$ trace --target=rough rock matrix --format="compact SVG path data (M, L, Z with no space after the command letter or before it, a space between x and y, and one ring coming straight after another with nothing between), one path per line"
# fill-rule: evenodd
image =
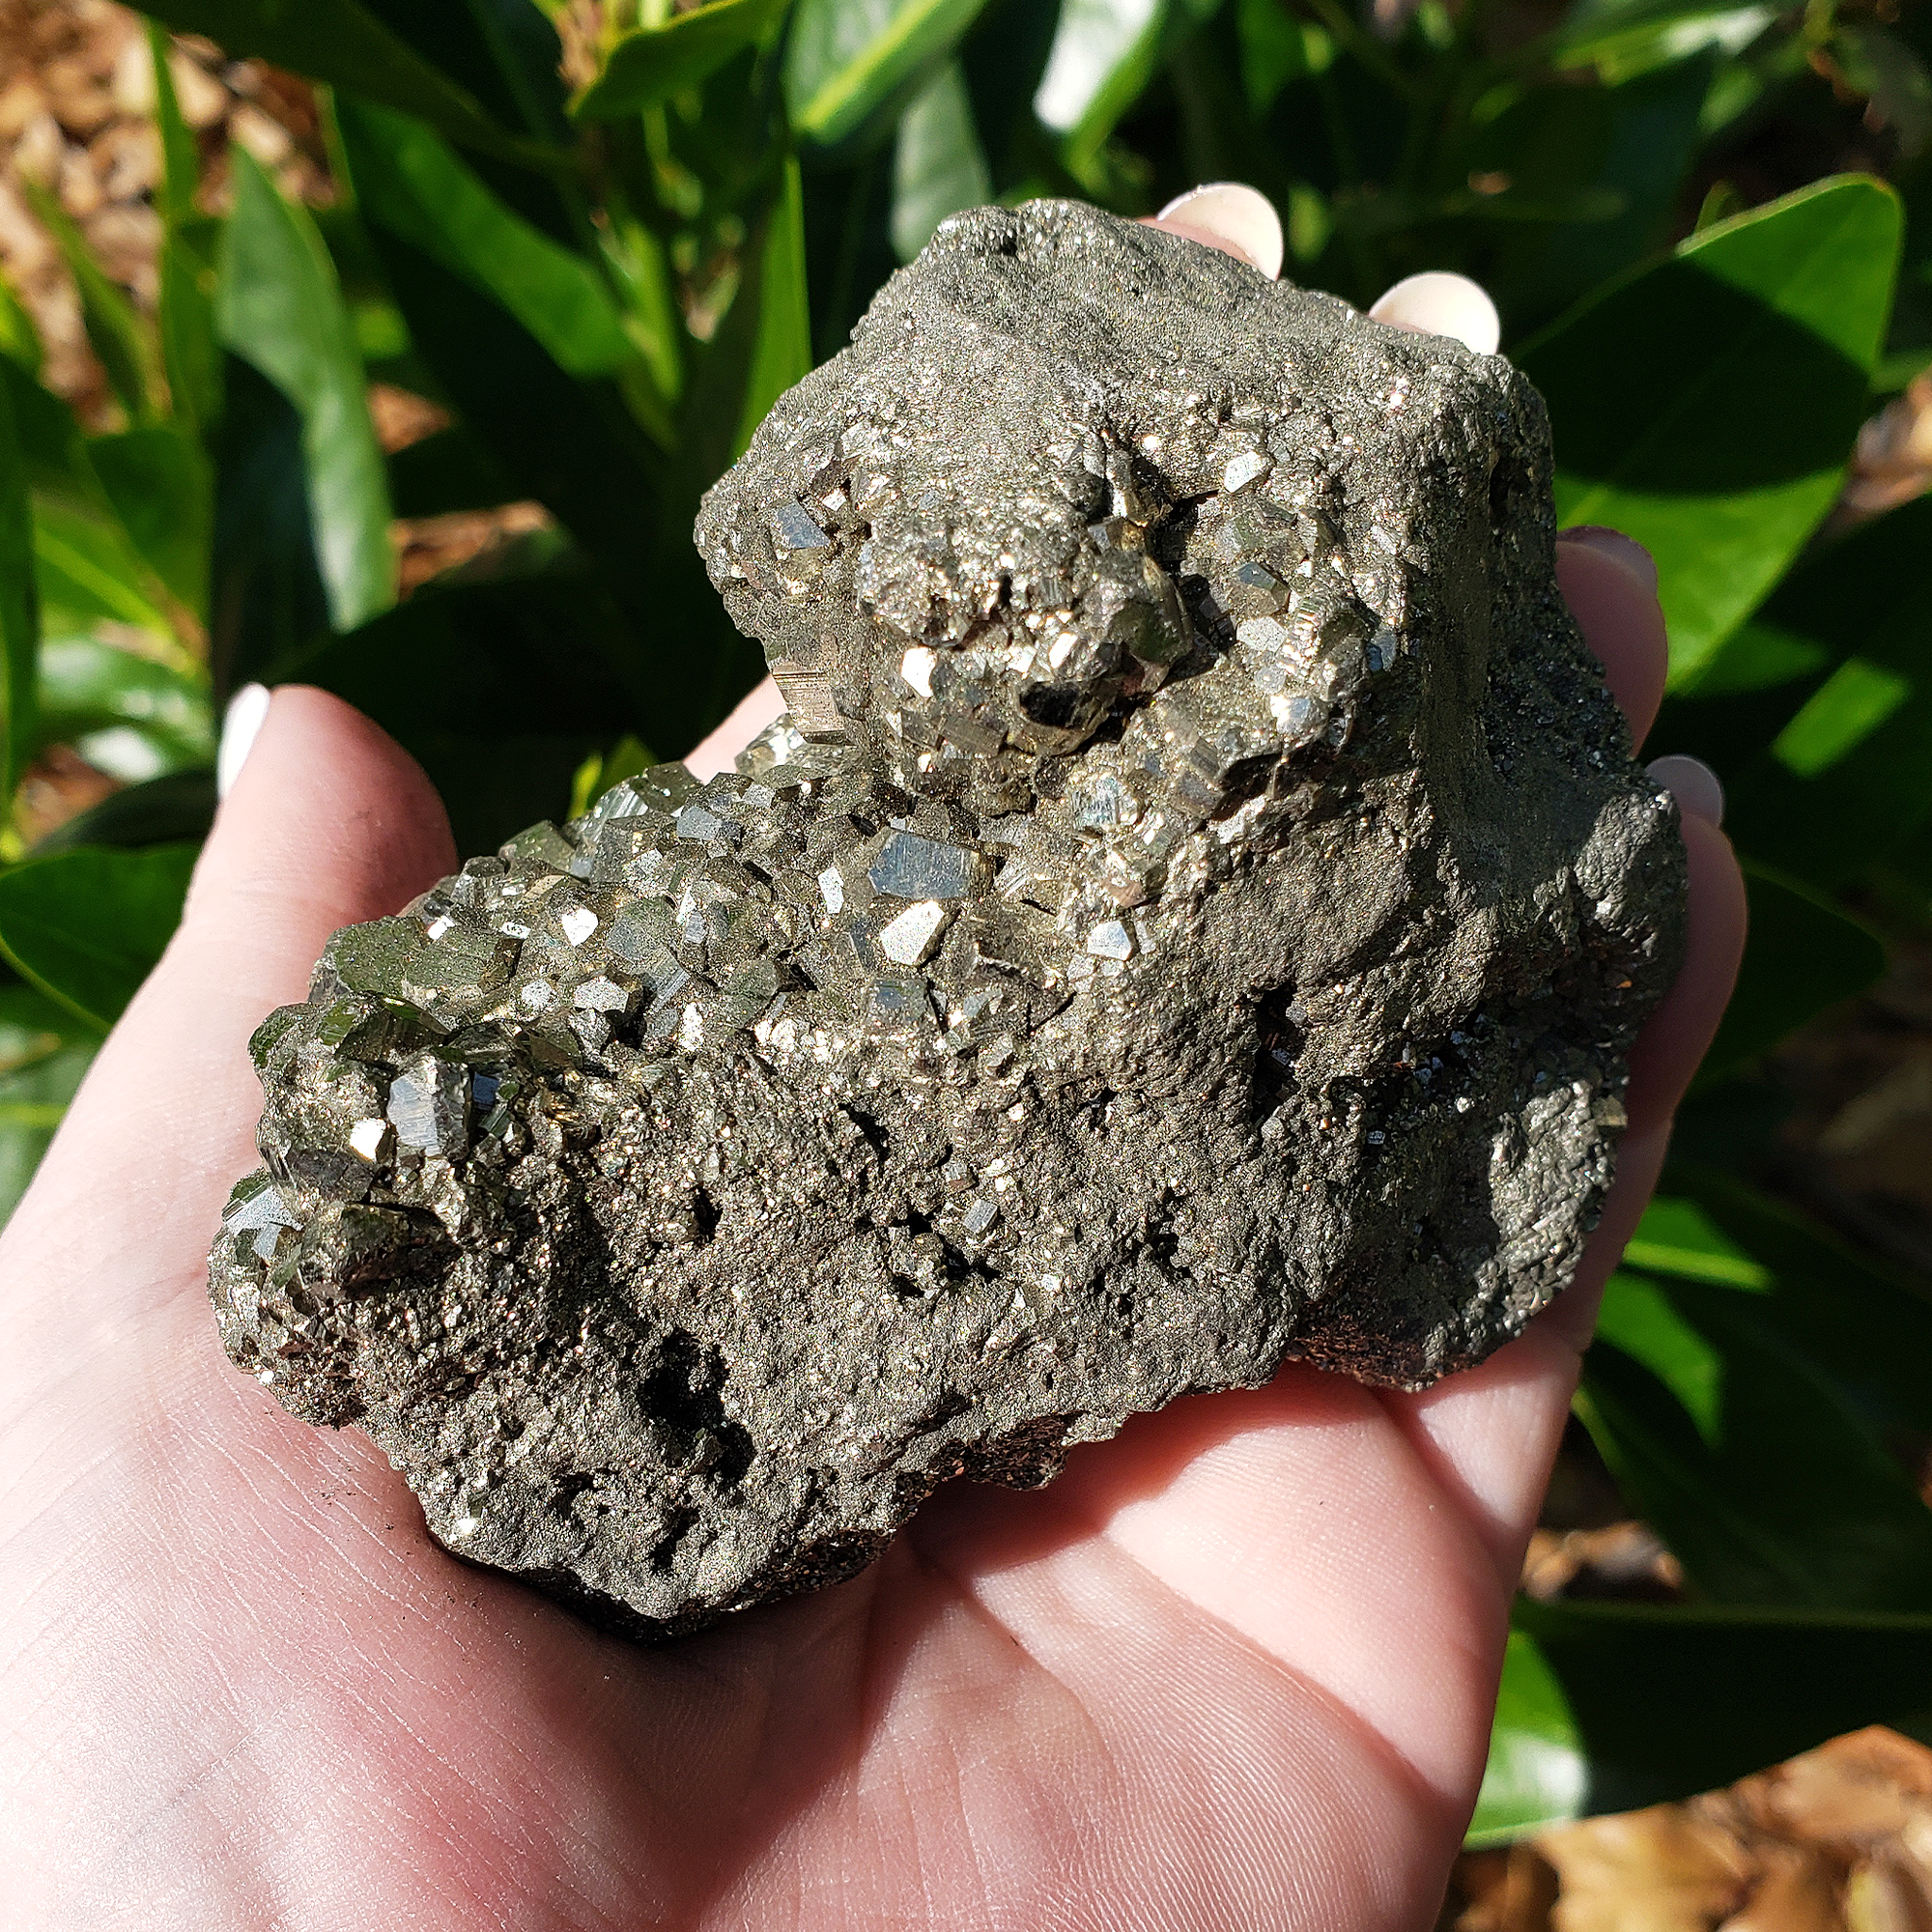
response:
M946 1478L1045 1481L1066 1449L1189 1392L1261 1383L1290 1356L1409 1387L1481 1359L1569 1280L1611 1176L1629 1041L1677 968L1684 872L1673 805L1633 763L1624 726L1554 585L1548 437L1541 400L1504 360L1385 327L1194 243L1064 203L962 214L881 293L847 351L785 396L701 513L696 540L736 622L763 640L792 710L727 776L701 785L674 765L616 786L578 822L535 827L390 918L335 935L301 1004L258 1031L264 1167L236 1188L212 1258L212 1294L227 1351L301 1418L366 1429L408 1478L443 1545L653 1635L855 1572Z

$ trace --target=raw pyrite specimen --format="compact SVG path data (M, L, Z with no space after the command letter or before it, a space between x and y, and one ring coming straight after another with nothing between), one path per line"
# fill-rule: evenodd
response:
M271 1014L252 1042L266 1094L258 1170L236 1188L212 1256L212 1294L227 1352L306 1421L364 1428L407 1477L440 1543L646 1635L858 1571L938 1484L958 1474L1034 1485L1081 1443L1190 1392L1264 1383L1289 1358L1407 1388L1482 1359L1570 1279L1611 1177L1630 1041L1678 966L1685 869L1673 805L1633 763L1625 727L1555 586L1548 431L1540 398L1505 360L1382 326L1190 242L1062 202L961 214L884 288L845 351L785 396L702 507L696 541L736 623L763 641L791 709L726 776L702 783L673 764L616 785L581 820L536 826L391 917L334 935L302 1004Z

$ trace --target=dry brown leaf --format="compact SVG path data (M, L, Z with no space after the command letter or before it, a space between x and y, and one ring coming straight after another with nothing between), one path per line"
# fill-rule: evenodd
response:
M1745 1902L1751 1875L1750 1861L1734 1834L1680 1806L1657 1806L1638 1812L1588 1820L1540 1833L1534 1843L1558 1872L1562 1890L1550 1921L1554 1932L1709 1932Z
M1771 1844L1758 1848L1757 1858L1761 1874L1744 1907L1722 1920L1718 1932L1843 1932L1844 1924L1838 1902L1841 1869L1815 1849Z

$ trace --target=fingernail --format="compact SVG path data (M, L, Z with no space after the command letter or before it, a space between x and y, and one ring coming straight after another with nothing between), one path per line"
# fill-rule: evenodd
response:
M1171 200L1154 217L1229 244L1270 279L1279 275L1284 256L1284 236L1279 214L1270 201L1252 186L1238 183L1214 183L1198 186Z
M270 708L271 693L261 683L248 683L238 690L231 698L225 712L216 759L217 797L224 799L230 792L251 750Z
M1654 596L1659 588L1659 575L1655 558L1645 546L1615 528L1599 526L1578 526L1560 531L1556 541L1588 548L1611 559L1639 578Z
M1449 271L1425 271L1406 278L1389 289L1368 311L1372 319L1417 332L1450 337L1482 354L1495 354L1500 340L1500 317L1489 294L1471 278Z
M1715 828L1721 827L1724 810L1724 795L1721 782L1714 769L1697 757L1682 754L1670 754L1652 761L1646 768L1647 775L1675 797L1682 812L1700 818Z

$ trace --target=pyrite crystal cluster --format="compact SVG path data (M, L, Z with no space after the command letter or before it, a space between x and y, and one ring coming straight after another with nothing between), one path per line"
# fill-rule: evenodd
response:
M739 1605L850 1576L944 1479L1047 1480L1067 1449L1190 1392L1262 1383L1289 1357L1410 1387L1483 1358L1569 1279L1610 1179L1629 1042L1677 967L1685 870L1672 804L1633 764L1625 729L1554 584L1548 436L1539 397L1504 360L1386 327L1180 238L1054 202L959 215L881 293L846 351L785 396L702 508L696 541L735 621L763 641L791 710L727 775L701 784L674 764L620 784L570 825L539 824L392 917L335 935L301 1004L258 1031L264 1167L235 1189L212 1260L212 1294L227 1352L302 1419L366 1429L410 1481L440 1542L645 1634L687 1631Z

